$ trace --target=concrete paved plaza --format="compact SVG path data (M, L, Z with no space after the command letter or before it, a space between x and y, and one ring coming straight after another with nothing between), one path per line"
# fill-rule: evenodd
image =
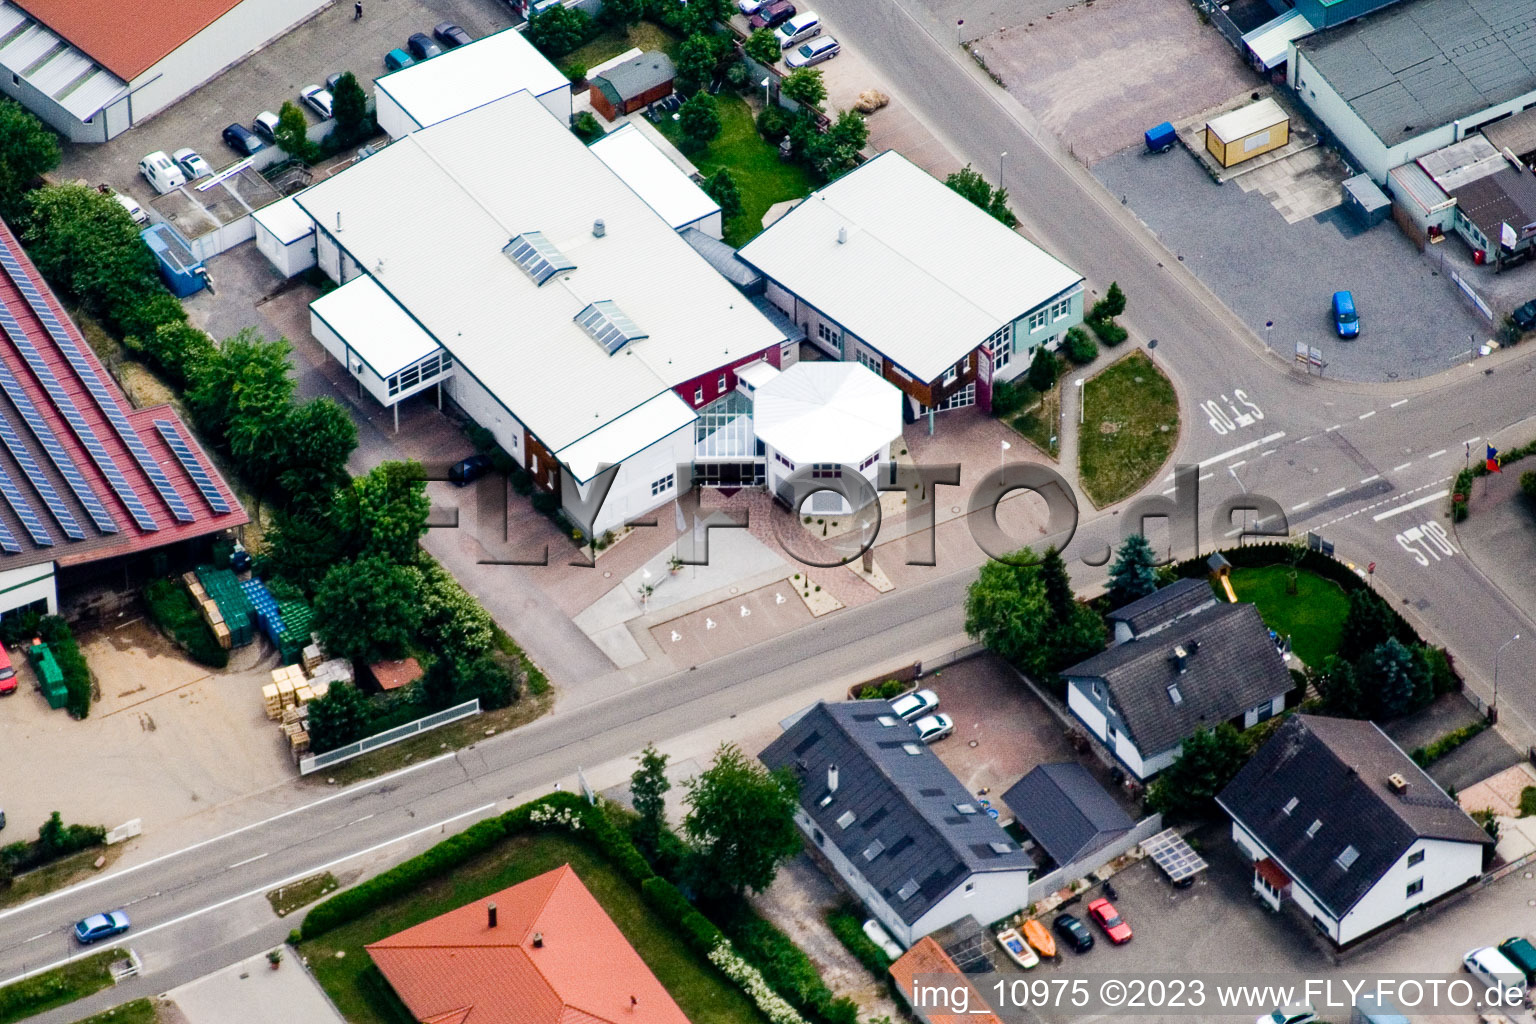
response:
M699 664L731 651L742 649L809 623L813 618L789 580L737 596L650 628L650 634L666 657L679 669Z
M252 957L166 993L166 998L173 1002L187 1024L341 1024L343 1019L308 971L293 958L291 949L278 970L272 970L264 956Z

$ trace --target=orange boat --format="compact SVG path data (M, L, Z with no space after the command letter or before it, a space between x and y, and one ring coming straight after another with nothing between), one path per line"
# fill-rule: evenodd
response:
M1053 937L1044 925L1034 919L1029 919L1024 922L1021 929L1024 937L1031 946L1043 956L1053 958L1057 955L1056 944Z

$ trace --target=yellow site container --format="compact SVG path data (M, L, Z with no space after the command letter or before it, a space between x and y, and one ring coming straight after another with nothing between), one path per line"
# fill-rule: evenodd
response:
M1272 97L1226 113L1206 123L1206 148L1222 167L1229 167L1286 145L1289 141L1289 116Z

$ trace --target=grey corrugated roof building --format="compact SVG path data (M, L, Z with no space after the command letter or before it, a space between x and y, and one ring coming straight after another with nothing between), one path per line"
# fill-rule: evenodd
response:
M1103 847L1134 827L1133 820L1080 763L1073 762L1038 765L1005 792L1003 800L1020 825L1059 866L1069 865Z
M946 767L933 750L918 741L914 726L895 717L883 700L815 704L761 752L760 759L771 768L789 767L801 782L799 824L819 851L903 944L970 914L990 922L1027 904L1028 874L1036 864Z
M1182 579L1163 587L1151 594L1131 602L1109 613L1105 618L1116 625L1116 638L1120 638L1121 631L1118 625L1123 623L1128 629L1131 636L1142 635L1216 602L1216 597L1209 584L1203 579Z
M666 53L659 51L648 51L636 57L608 69L593 79L593 85L597 86L612 105L617 108L622 106L625 102L672 81L675 76L674 65Z

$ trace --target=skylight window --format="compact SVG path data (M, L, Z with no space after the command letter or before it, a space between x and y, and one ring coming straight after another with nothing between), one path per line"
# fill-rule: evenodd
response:
M1179 688L1177 684L1172 684L1167 687L1168 695L1174 706L1178 706L1182 704L1183 699Z
M835 820L840 828L845 829L852 825L856 819L856 814L851 810L847 810Z
M1322 826L1322 823L1320 819L1315 819L1306 831L1306 836L1310 838L1315 836Z
M900 724L900 720L892 715L882 715L877 720L882 727L889 728L894 727Z
M906 743L902 747L909 756L919 756L924 753L924 747L916 743Z
M649 337L619 307L616 303L610 300L599 300L583 308L574 319L611 355L630 342Z
M954 805L957 812L963 815L976 815L978 811L975 805L968 803L960 803Z
M541 285L558 273L575 269L576 265L539 231L523 232L512 238L502 251L520 267L537 285Z
M1297 798L1293 796L1282 808L1283 813L1290 815L1297 806L1299 802Z
M1350 844L1338 855L1337 862L1341 868L1348 870L1351 866L1359 857L1359 852Z
M993 841L989 845L993 853L999 856L1007 855L1013 851L1013 847L1009 843Z
M896 892L898 899L904 902L908 900L919 891L919 885L915 880L909 879Z
M883 842L876 838L863 852L863 857L868 862L873 861L885 848Z

